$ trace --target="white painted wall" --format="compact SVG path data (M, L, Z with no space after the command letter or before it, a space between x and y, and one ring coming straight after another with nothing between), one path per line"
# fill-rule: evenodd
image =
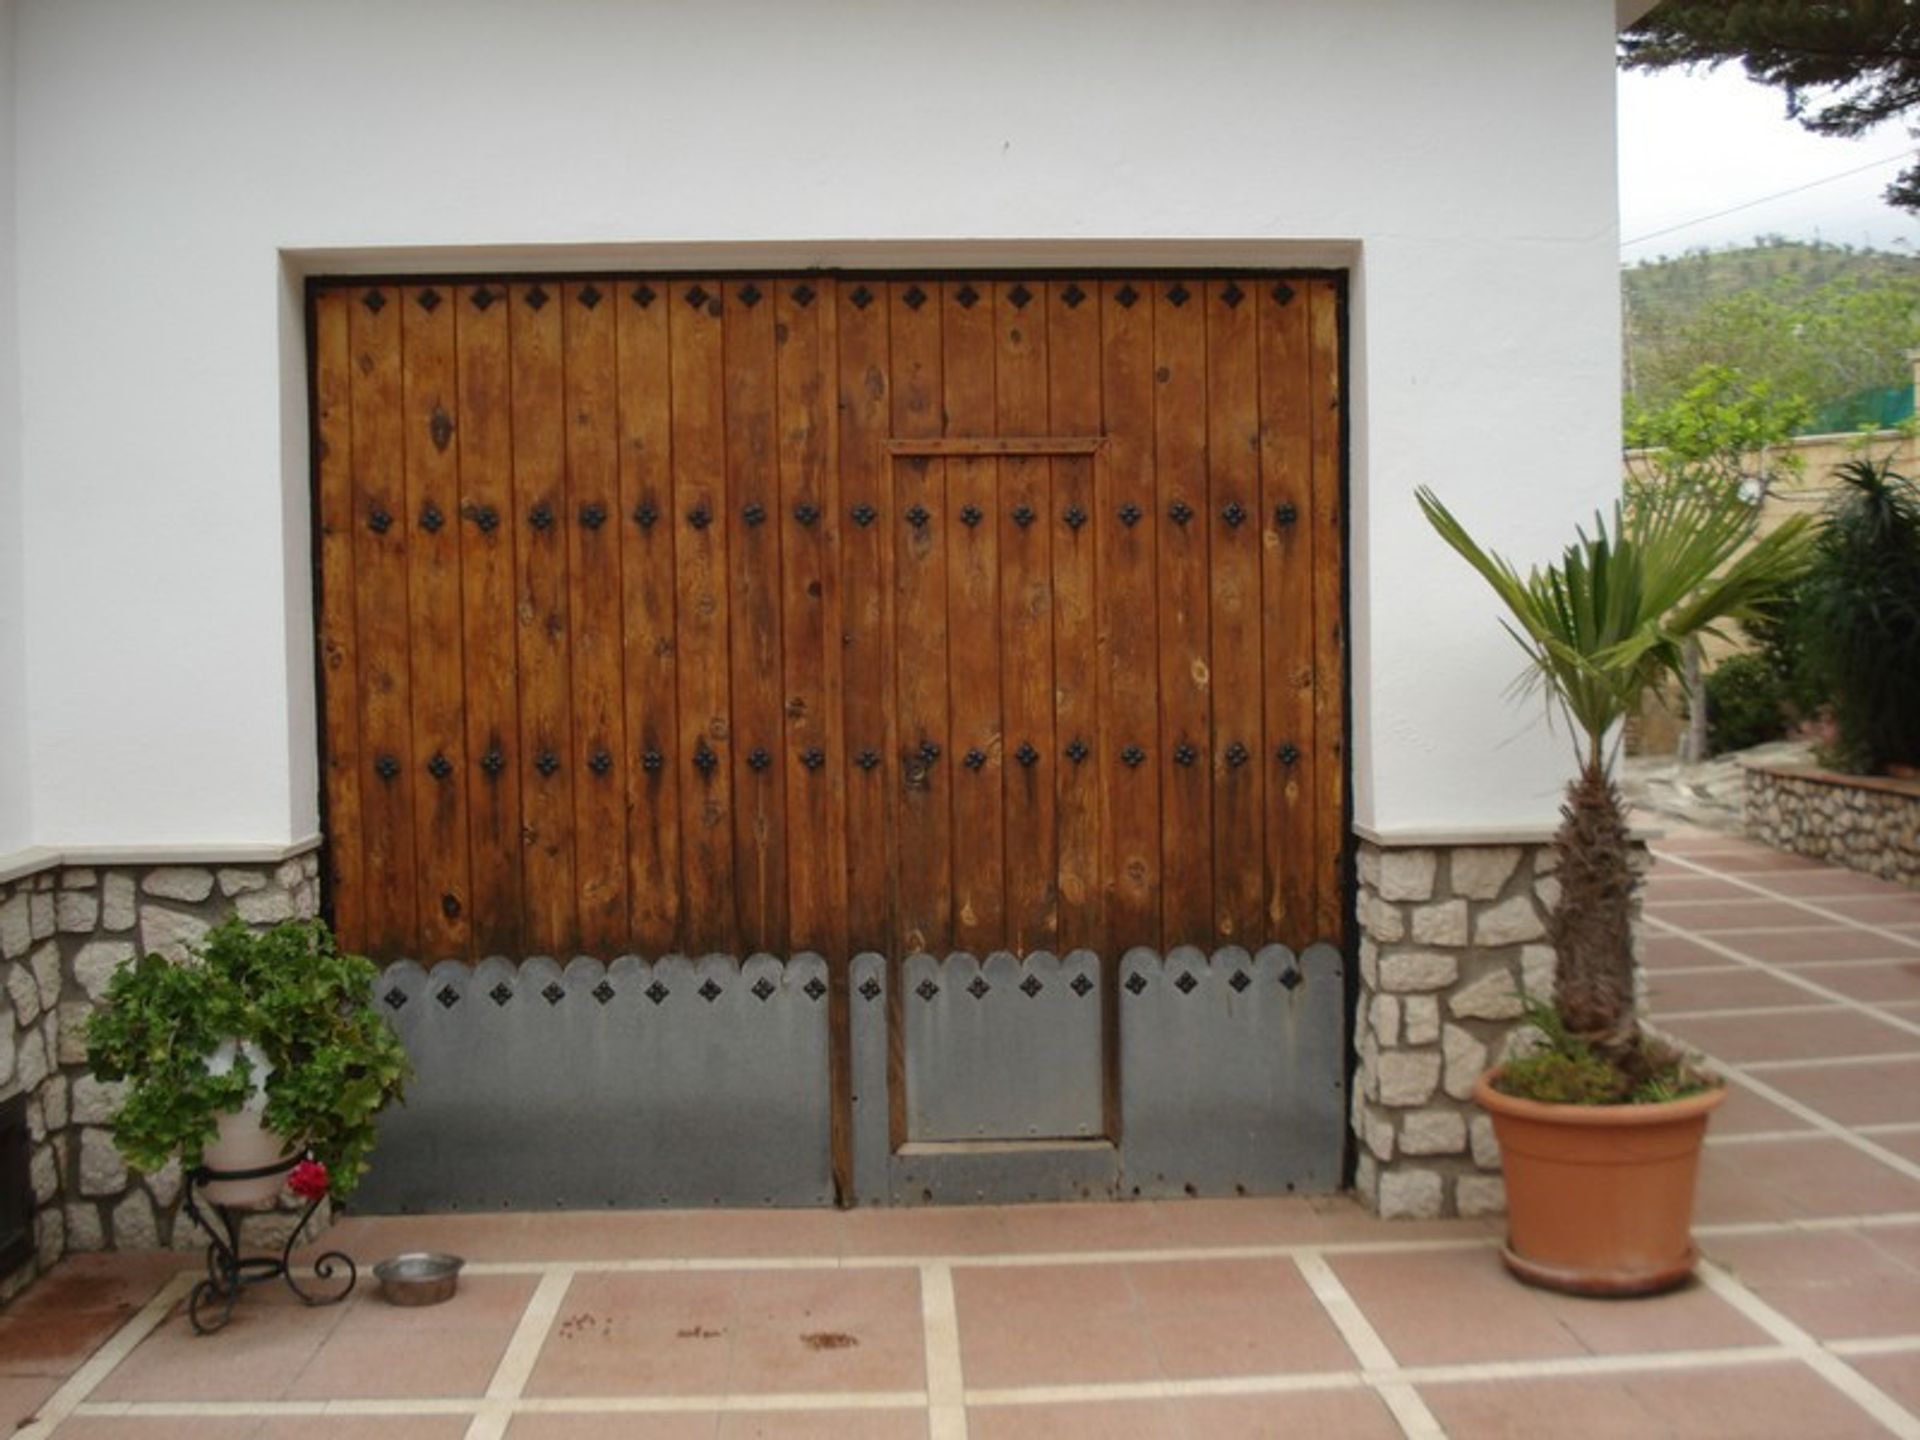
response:
M1618 483L1612 0L702 0L408 0L20 0L19 257L34 839L45 844L283 841L313 828L316 814L303 348L297 281L306 268L421 269L502 264L908 261L1327 262L1354 264L1354 635L1358 819L1377 828L1543 823L1550 819L1565 752L1502 694L1516 660L1475 580L1424 530L1410 492L1427 481L1497 545L1541 556Z
M27 690L25 599L24 497L21 471L15 265L15 125L14 0L0 0L0 856L31 844L30 744Z

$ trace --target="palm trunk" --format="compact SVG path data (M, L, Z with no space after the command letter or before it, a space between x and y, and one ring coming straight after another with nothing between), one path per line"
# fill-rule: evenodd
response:
M1597 757L1592 757L1569 787L1554 845L1558 863L1559 897L1547 925L1556 954L1555 1005L1568 1031L1630 1073L1635 1069L1640 1040L1635 1008L1631 902L1639 881L1632 868L1630 843L1622 799Z
M1683 656L1683 684L1688 712L1688 726L1683 738L1680 759L1687 764L1699 764L1709 758L1709 705L1703 674L1701 645L1696 638L1685 641Z

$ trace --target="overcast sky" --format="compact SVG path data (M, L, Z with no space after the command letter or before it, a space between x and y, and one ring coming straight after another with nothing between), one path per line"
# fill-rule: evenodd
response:
M1619 78L1620 191L1622 251L1626 263L1700 247L1721 248L1768 234L1920 253L1920 220L1887 207L1878 195L1917 145L1897 123L1852 141L1811 135L1785 117L1783 93L1748 81L1736 65L1707 74L1622 74ZM1890 162L1826 183L1812 184L1885 158ZM1753 201L1762 202L1716 219L1703 218Z

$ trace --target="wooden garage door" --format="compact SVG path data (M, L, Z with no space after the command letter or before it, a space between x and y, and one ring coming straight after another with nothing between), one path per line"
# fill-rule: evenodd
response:
M1342 940L1345 776L1338 282L1321 276L645 277L317 285L312 295L328 905L345 943L380 956L985 950Z

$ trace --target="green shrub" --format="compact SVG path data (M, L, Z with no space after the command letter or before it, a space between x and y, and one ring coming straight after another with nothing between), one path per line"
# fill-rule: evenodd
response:
M1812 568L1804 584L1799 617L1803 656L1832 701L1839 738L1838 752L1830 759L1846 768L1872 773L1893 762L1920 763L1920 487L1891 469L1891 461L1856 459L1838 467L1839 485L1817 538Z
M1786 695L1780 679L1765 657L1757 654L1738 654L1721 661L1706 678L1709 740L1713 754L1741 750L1782 737L1787 731Z

